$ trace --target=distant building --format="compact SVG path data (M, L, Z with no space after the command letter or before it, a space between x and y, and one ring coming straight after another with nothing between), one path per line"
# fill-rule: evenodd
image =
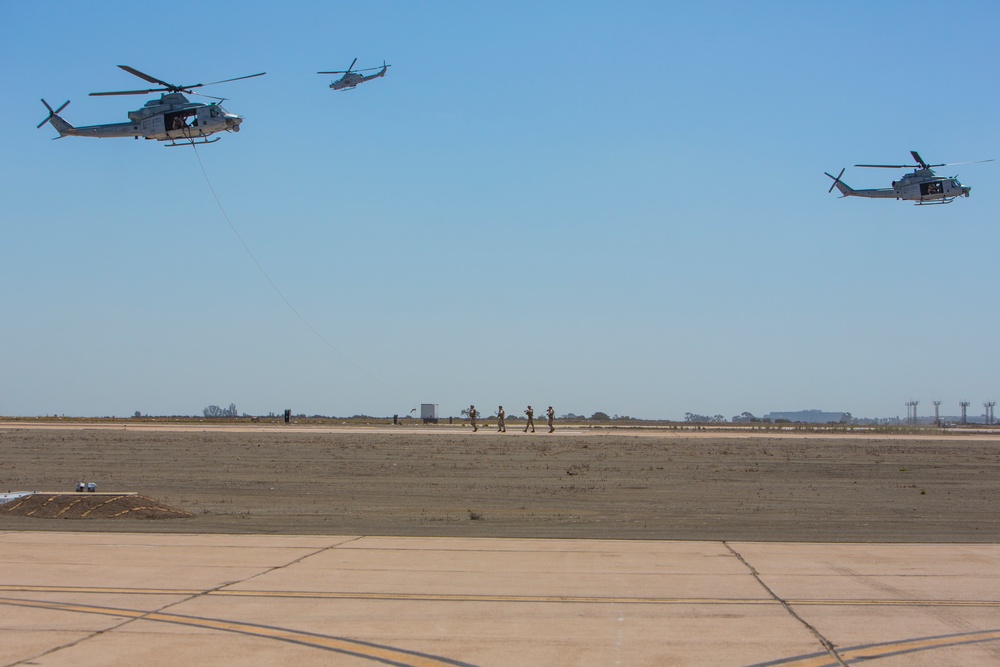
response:
M851 419L850 413L844 412L826 412L816 409L811 410L804 410L792 412L771 412L764 416L764 419L773 421L784 420L789 422L810 423L839 423L843 421L847 421Z

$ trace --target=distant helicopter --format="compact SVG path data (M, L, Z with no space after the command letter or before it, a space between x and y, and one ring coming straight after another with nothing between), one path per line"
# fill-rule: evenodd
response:
M43 99L41 100L50 113L37 127L50 123L59 133L59 137L74 136L106 138L129 137L170 141L169 146L194 144L213 143L221 138L207 139L210 135L223 131L239 132L243 117L227 112L218 102L206 103L191 102L181 93L198 94L192 90L205 86L262 76L265 72L210 83L179 86L168 83L125 65L118 65L121 69L147 81L164 87L140 90L90 93L91 96L134 95L163 92L159 99L147 101L143 108L128 113L129 122L75 127L58 115L69 104L69 100L55 110ZM224 98L213 98L222 102Z
M916 151L910 151L917 165L883 165L857 164L856 167L905 169L914 168L914 172L906 174L898 181L892 181L892 188L866 189L853 189L841 180L845 168L835 177L829 173L823 172L834 181L828 192L837 187L843 197L853 196L872 198L887 198L916 201L916 205L943 204L951 203L958 196L970 197L971 187L962 185L956 177L939 177L934 174L933 167L989 162L993 159L970 162L929 164L924 161Z
M329 87L334 90L352 89L357 85L385 75L388 66L384 60L382 68L375 67L359 70L354 70L353 67L358 58L355 58L347 70L341 71L321 71L316 74L344 74L341 78L331 83ZM366 76L358 73L368 71L379 70L377 74Z

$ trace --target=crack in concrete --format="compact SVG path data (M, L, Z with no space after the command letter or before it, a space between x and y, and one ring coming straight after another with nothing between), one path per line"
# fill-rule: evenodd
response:
M758 572L746 559L727 542L723 541L722 543L747 569L760 586L767 592L770 597L781 605L789 615L805 627L819 642L823 647L837 662L842 667L850 667L837 650L834 644L828 639L816 628L799 615L788 602L779 596L763 581Z

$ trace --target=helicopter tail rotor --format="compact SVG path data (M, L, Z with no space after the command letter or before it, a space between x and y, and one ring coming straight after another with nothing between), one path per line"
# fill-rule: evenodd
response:
M43 99L40 100L49 112L49 115L40 123L35 127L40 128L44 125L49 122L61 112L71 102L68 100L62 105L57 109L53 111L52 107Z
M40 128L47 123L51 123L54 128L59 132L60 137L64 136L74 129L72 125L67 122L58 115L61 111L67 107L70 102L69 99L55 111L43 98L41 101L50 114L36 127Z
M851 193L851 188L841 181L841 178L844 173L846 168L842 168L839 174L835 177L829 173L823 172L830 178L834 180L833 184L829 187L828 193L832 192L832 191L836 186L845 198L847 196Z

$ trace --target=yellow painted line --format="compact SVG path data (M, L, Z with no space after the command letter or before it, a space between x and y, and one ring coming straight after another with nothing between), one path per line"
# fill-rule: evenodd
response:
M155 621L235 633L288 642L355 656L402 667L435 667L466 664L454 660L365 642L275 627L217 619L61 602L0 598L0 604ZM0 591L46 593L136 594L181 596L202 595L233 597L285 597L311 599L354 599L493 602L497 601L587 603L757 605L778 603L772 600L749 600L725 598L614 598L546 596L391 594L375 593L318 593L279 591L202 591L181 589L29 586L1 585ZM838 655L845 661L871 660L904 654L1000 640L1000 629L961 634L910 639L866 646L841 648ZM933 606L1000 607L1000 601L890 600L800 600L787 602L794 605ZM835 667L841 663L829 654L824 653L782 659L758 664L774 667Z
M906 640L870 647L853 649L840 653L844 658L851 660L870 659L903 653L907 653L938 648L945 648L963 644L1000 640L1000 630L990 631L921 639Z
M769 666L794 667L836 667L839 663L829 654L819 655L787 662L781 661L777 661L770 663L762 663Z
M169 595L191 596L208 593L207 591L195 589L167 589L143 588L95 587L52 586L30 585L0 585L0 592L29 592L115 594Z
M275 591L232 590L221 590L210 593L214 595L237 597L266 597L336 599L386 600L399 601L498 602L607 604L656 604L660 605L677 604L752 605L767 605L778 604L771 599L695 598L610 597L580 596L540 596L518 595L395 593Z
M0 604L63 611L147 620L229 632L258 637L278 640L355 656L402 667L418 667L467 666L467 663L420 653L370 643L270 626L266 626L216 619L178 615L165 613L57 602L0 598Z
M314 599L349 599L403 601L434 601L557 603L622 604L689 604L742 605L772 605L777 604L773 599L702 598L605 597L585 596L537 596L515 595L391 593L363 592L318 592L296 591L228 590L210 590L98 587L44 586L32 585L0 585L0 592L65 593L135 595L148 595L246 597Z
M675 605L780 605L771 598L677 598L631 597L561 596L426 594L342 592L268 591L250 590L217 590L207 594L217 596L353 599L439 601L554 603L624 604ZM1000 607L1000 600L881 600L862 599L858 600L785 600L788 605L811 606L845 606Z
M859 647L841 648L837 651L842 660L849 663L864 660L875 660L904 654L1000 640L1000 629L951 635L910 639ZM761 663L750 667L836 667L842 664L830 654L824 653Z
M0 585L0 592L69 593L131 595L211 596L310 599L346 599L408 601L482 602L561 603L586 604L706 605L774 605L781 604L771 598L694 598L563 596L410 593L370 592L239 590L213 590L141 588L16 585ZM791 606L956 607L989 608L1000 607L1000 600L951 600L929 599L896 600L882 599L845 599L835 600L813 599L785 600Z
M796 606L890 606L909 607L913 606L920 607L1000 607L1000 600L958 600L908 599L894 600L872 599L862 599L850 600L785 600L789 605Z

